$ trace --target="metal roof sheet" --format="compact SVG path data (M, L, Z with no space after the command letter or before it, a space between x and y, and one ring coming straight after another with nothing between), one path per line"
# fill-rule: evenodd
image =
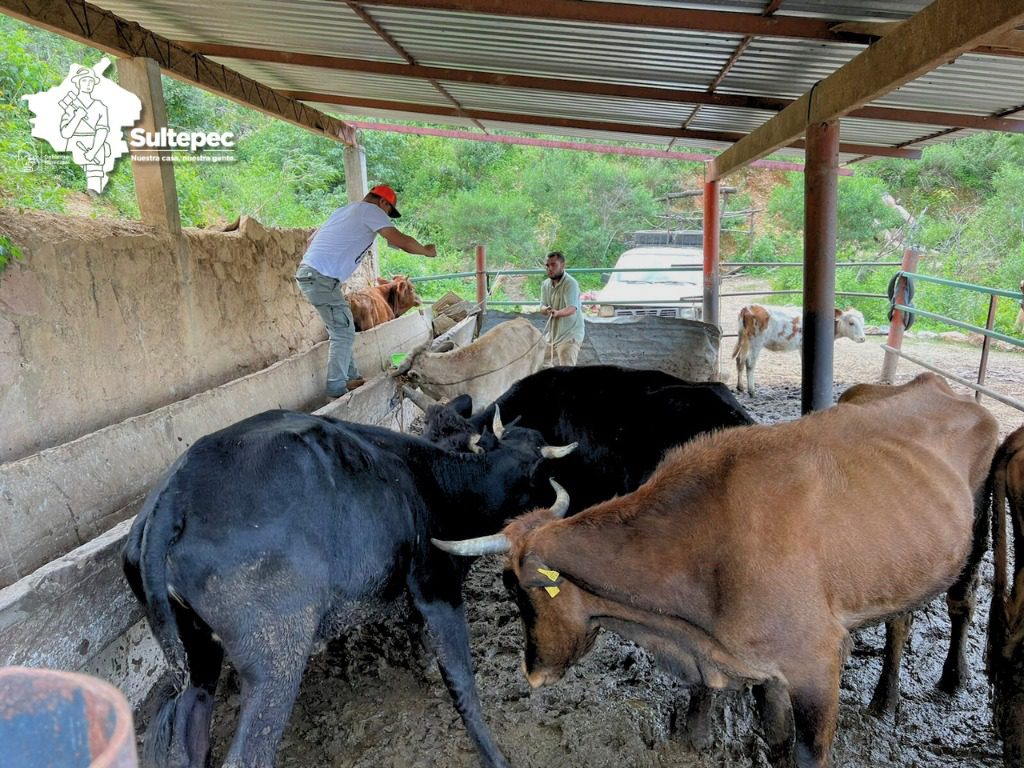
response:
M491 129L666 145L672 139L643 133L646 127L748 134L773 116L773 110L749 106L694 105L670 100L572 92L574 83L632 85L703 92L712 89L723 95L796 99L861 52L864 44L802 38L782 38L549 19L328 0L220 0L216 4L183 0L98 0L97 5L170 39L381 62L566 81L565 91L440 79L440 88L425 78L218 56L214 59L270 87L307 94L308 103L338 114L369 115ZM879 98L872 106L985 116L1002 115L1024 106L1024 58L969 53ZM862 22L892 22L908 18L929 4L928 0L784 0L775 16ZM858 144L919 147L969 133L934 125L876 119L844 118L841 122L841 141ZM768 0L614 0L635 5L761 15ZM362 106L330 104L329 96L374 101ZM678 139L678 146L728 146L722 142ZM576 127L545 125L545 121L576 121ZM380 35L354 8L369 16L384 33ZM631 131L617 131L617 122L633 126ZM471 120L474 111L496 114ZM592 130L579 121L595 122Z

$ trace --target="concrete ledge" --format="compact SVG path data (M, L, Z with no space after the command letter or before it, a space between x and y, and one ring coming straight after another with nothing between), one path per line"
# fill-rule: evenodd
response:
M0 591L0 666L20 665L86 672L111 682L125 694L132 706L138 708L165 670L165 661L122 574L120 554L132 520L127 520ZM398 395L395 380L382 376L315 411L322 415L402 430L420 410ZM210 414L210 405L193 403L187 426L206 434L220 427L210 422L230 416L231 422L255 412L281 404L245 397L229 408L214 397L210 402L220 406L216 415ZM178 441L183 415L166 415L156 422L179 447L172 453L163 447L152 456L170 455L153 476L158 479L169 463L200 434ZM307 362L316 367L314 392L321 392L324 364L323 350ZM266 375L275 378L283 373L274 366L245 379ZM297 379L308 375L304 366L292 366L288 368ZM134 419L118 425L131 431L137 426ZM136 512L138 503L124 507L126 515ZM290 386L304 390L305 386L296 380ZM236 394L248 391L234 387ZM223 386L230 389L237 381Z
M65 444L45 450L23 459L0 465L0 588L94 538L131 513L130 506L153 484L180 453L200 437L260 411L276 407L304 409L322 399L327 344L322 342L306 353L289 358L260 371L170 405L102 429Z

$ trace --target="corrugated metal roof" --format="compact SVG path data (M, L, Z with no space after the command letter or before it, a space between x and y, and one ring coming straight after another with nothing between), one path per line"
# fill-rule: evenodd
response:
M524 87L440 78L440 88L425 78L218 56L216 60L274 89L301 93L310 104L337 114L371 115L476 128L473 112L498 114L476 116L489 129L648 143L664 147L672 138L645 134L646 127L748 134L773 116L773 110L751 106L696 106L681 101L573 91L576 83L631 85L705 92L720 78L714 92L731 96L796 99L860 53L866 44L819 39L760 36L745 40L741 34L543 19L388 5L359 4L389 39L378 34L349 4L338 0L224 0L202 3L185 0L99 0L96 4L165 37L176 40L363 60L366 70L376 61L479 73L565 80L565 90ZM1024 105L1024 57L967 54L878 99L873 106L984 116L1000 115ZM929 0L784 0L775 16L862 22L889 22L904 20L928 5ZM841 121L842 141L854 144L917 147L969 133L961 131L932 138L947 128L920 123L846 118ZM769 0L615 0L636 5L761 15ZM678 139L678 146L728 146L720 141ZM366 102L359 105L330 104L331 96ZM573 128L544 124L572 120ZM596 5L613 0L589 0Z

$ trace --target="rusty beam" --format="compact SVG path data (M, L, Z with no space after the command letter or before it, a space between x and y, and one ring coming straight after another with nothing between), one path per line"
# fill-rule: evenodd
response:
M913 17L816 85L810 91L721 155L713 165L711 178L720 178L781 147L789 145L805 133L807 126L833 121L958 56L988 36L1012 29L1024 19L1024 0L936 0Z
M533 19L683 30L741 36L796 38L856 44L868 46L878 39L877 34L844 27L847 22L796 16L766 16L758 13L687 9L669 6L606 2L581 2L577 0L364 0L361 5L432 10ZM993 55L1020 55L1010 49L995 47L986 44L973 51Z
M415 66L417 62L371 15L356 2L346 2L350 9L365 23L409 65ZM431 86L456 108L462 111L462 105L444 87L437 79L428 77L427 79ZM474 124L481 130L486 133L485 126L474 120Z
M797 38L853 43L870 44L876 37L862 33L833 30L842 20L826 20L801 17L765 17L758 13L750 13L684 9L674 7L608 2L580 2L576 0L364 0L361 4L365 6L395 7L524 18L671 29L723 34Z
M313 132L349 144L355 141L355 133L340 120L283 95L279 92L173 42L115 14L79 0L64 0L58 3L47 0L0 0L0 12L34 25L119 56L149 58L155 60L164 73Z
M458 69L289 52L277 50L184 41L176 41L182 47L209 56L370 73L427 80L490 85L567 93L618 97L691 104L720 106L780 112L794 100L788 99L737 94L725 94L660 87L586 81ZM1017 133L1024 133L1024 121L995 117L900 108L867 106L850 112L848 117Z
M451 117L469 117L479 120L523 124L604 132L614 132L642 136L674 137L693 140L732 143L742 140L747 135L735 132L684 129L668 126L655 126L539 115L532 115L471 109L457 110L453 107L438 105L409 103L314 92L294 91L284 91L289 97L297 100L367 109ZM857 144L842 144L840 151L846 154L864 154L907 159L920 159L921 150ZM795 148L803 148L803 141L797 141L789 145Z

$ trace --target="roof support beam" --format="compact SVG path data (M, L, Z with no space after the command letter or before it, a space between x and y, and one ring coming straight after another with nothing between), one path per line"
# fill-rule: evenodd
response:
M636 124L477 110L457 109L440 105L420 104L361 98L314 92L284 91L290 98L304 101L386 111L468 118L479 120L607 132L615 132L640 136L656 136L725 143L738 142L747 136L741 133L687 129L673 127L640 125ZM861 154L910 159L920 159L921 150L857 144L841 144L840 151L847 154ZM795 141L790 144L793 148L803 148L803 141Z
M789 99L612 83L596 82L405 64L216 44L175 41L183 47L206 56L211 56L421 79L431 82L442 81L489 85L567 93L630 98L667 102L755 109L779 112L794 101ZM1024 133L1024 121L1005 118L898 108L868 106L849 112L849 117L950 127Z
M875 40L874 36L856 32L835 31L831 28L842 22L801 17L767 16L750 13L684 9L667 6L655 6L608 2L580 2L576 0L362 0L362 5L414 8L525 18L660 28L726 34L797 38L868 44Z
M758 13L714 11L608 2L581 2L577 0L362 0L361 4L367 6L414 8L512 17L627 26L638 26L746 36L808 39L869 45L878 37L859 29L843 27L843 20L827 20L793 16L764 16ZM1019 55L1010 50L993 47L985 41L975 52L993 55Z
M79 0L0 0L0 11L13 17L119 56L151 58L156 61L164 73L311 131L350 144L355 141L355 134L342 121L285 96L279 92L208 59L144 28L107 11Z
M1011 30L985 37L978 46L974 52L1011 55L1024 55L1024 32ZM834 27L835 31L859 33L867 35L874 35L880 38L886 36L896 29L901 22L845 22Z
M913 17L816 85L810 91L721 155L709 168L710 179L718 179L779 148L790 144L805 133L808 126L835 120L969 50L985 37L1011 29L1024 20L1024 0L936 0Z

